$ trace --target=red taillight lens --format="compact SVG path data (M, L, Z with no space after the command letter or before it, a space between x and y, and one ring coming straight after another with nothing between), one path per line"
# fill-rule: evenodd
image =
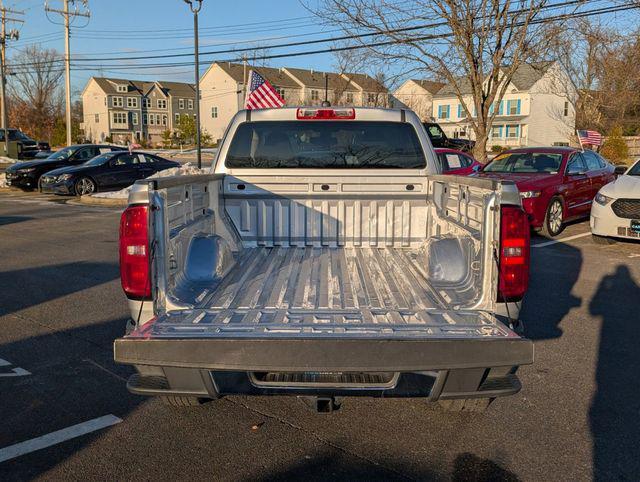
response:
M355 119L355 110L351 108L298 108L297 113L297 119L302 120L321 120L344 119Z
M504 301L513 301L521 299L524 295L528 286L530 255L530 228L526 213L520 207L510 206L503 206L501 210L501 220L499 266L499 300Z
M122 288L129 298L148 299L151 295L149 256L148 217L148 206L134 206L126 209L122 214L120 224L120 271Z

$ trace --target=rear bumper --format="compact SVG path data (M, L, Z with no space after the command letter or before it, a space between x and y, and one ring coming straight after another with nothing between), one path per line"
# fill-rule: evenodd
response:
M485 398L512 395L520 390L520 382L514 374L518 366L533 363L533 342L519 338L488 340L455 339L451 340L289 339L155 339L121 338L114 343L114 355L117 362L136 366L138 373L129 379L127 386L132 393L143 395L177 395L213 398L226 394L402 397L423 397L431 400L459 398ZM394 374L393 382L383 386L356 386L304 384L265 385L256 382L256 373L295 373L365 373L382 372Z
M495 339L431 339L411 340L405 339L279 338L169 339L120 338L114 342L114 360L123 364L247 371L386 371L403 372L448 369L459 369L525 365L533 363L533 344L530 340L519 338Z

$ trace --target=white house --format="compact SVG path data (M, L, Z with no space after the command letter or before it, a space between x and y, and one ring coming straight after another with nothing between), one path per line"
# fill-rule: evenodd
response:
M254 70L271 83L287 105L320 105L325 98L325 90L327 98L332 105L387 106L388 91L381 83L366 74L352 73L341 74L307 69L245 66L241 64L226 62L214 62L202 77L200 85L201 93L201 127L213 136L214 140L222 137L231 118L244 107L244 80L250 70Z
M426 121L431 120L433 111L433 98L444 85L444 83L428 80L407 79L393 94L391 103L394 108L407 108L412 110L417 113L421 120Z
M577 94L563 69L556 62L542 62L522 65L515 73L502 100L492 106L490 112L498 111L493 123L487 147L498 145L503 147L569 145L575 132L575 111L574 107ZM432 115L449 137L474 138L474 133L470 126L469 114L476 116L470 91L463 83L461 87L466 111L455 94L454 87L448 84L442 87L433 98Z

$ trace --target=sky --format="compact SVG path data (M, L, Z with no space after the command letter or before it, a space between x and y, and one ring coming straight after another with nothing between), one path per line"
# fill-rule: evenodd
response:
M88 20L81 17L76 18L71 30L71 57L111 57L193 53L193 16L187 4L180 0L87 0L91 16ZM245 46L271 44L328 37L337 33L328 27L323 28L299 0L243 0L239 1L203 0L202 9L199 16L201 64L202 73L213 60L227 60L231 54L201 55L207 51L233 48L234 41ZM15 24L10 27L20 29L20 40L8 42L7 58L20 58L21 49L33 44L64 53L64 29L61 16L54 13L45 14L44 0L4 0L5 7L24 11L24 24ZM130 66L150 62L193 62L193 55L172 59L138 60L118 60L104 61L104 68L87 71L72 70L72 90L77 96L92 75L99 75L146 80L194 81L194 66L183 66L143 69L118 70L116 66ZM331 70L334 62L330 53L311 56L272 60L269 65L278 67L284 66ZM49 7L61 8L62 0L48 0ZM278 49L270 53L281 53L286 49Z

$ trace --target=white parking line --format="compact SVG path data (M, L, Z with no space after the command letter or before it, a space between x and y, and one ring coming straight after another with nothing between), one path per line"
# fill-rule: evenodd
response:
M539 248L548 246L579 238L591 235L591 234L592 233L588 232L587 233L583 233L555 240L553 240L536 244L531 246L531 248Z
M0 449L0 463L39 450L52 446L57 444L122 422L122 419L110 414L56 431L33 439L22 442Z
M30 372L24 369L19 367L14 367L10 372L4 373L0 373L0 377L15 377L26 376L31 374ZM0 359L0 367L7 367L12 365L12 363L4 359Z

